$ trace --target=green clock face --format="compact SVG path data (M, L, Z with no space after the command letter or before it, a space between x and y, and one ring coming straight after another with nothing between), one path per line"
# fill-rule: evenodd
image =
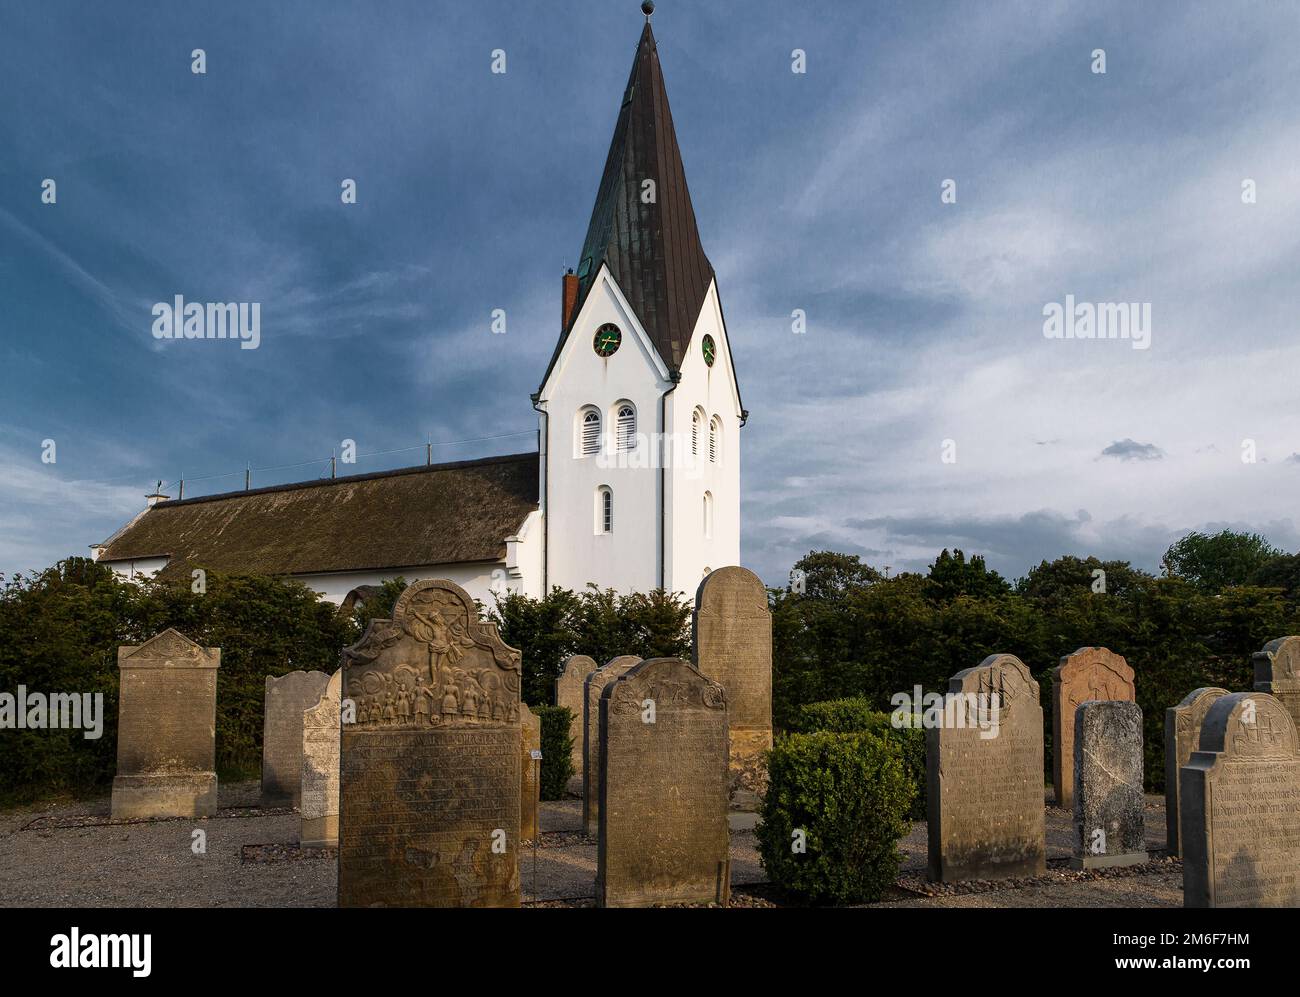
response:
M618 349L621 344L622 334L618 327L612 324L606 324L598 329L594 338L593 347L598 356L605 358L612 356Z
M716 358L716 344L711 335L704 335L702 343L702 352L706 365L710 367L713 365Z

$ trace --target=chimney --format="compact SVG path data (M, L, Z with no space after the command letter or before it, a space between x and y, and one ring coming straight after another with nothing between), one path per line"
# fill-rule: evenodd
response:
M171 497L162 493L159 486L154 493L146 495L147 505L151 508L159 502L168 500Z
M562 294L562 331L567 330L571 319L579 288L579 279L570 267L563 277Z

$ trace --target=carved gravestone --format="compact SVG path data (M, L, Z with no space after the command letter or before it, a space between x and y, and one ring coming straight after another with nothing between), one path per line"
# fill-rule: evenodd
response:
M730 722L730 778L733 799L752 805L767 788L763 756L772 746L772 625L766 589L757 575L741 566L721 567L707 575L697 588L693 620L694 659L701 673L722 685L726 689Z
M1199 749L1200 733L1206 713L1217 699L1228 694L1227 690L1216 687L1202 687L1188 694L1177 707L1167 708L1165 719L1165 780L1167 853L1171 856L1181 856L1180 810L1178 796L1179 771L1190 759L1193 752Z
M300 803L300 845L304 847L336 847L338 843L340 729L341 719L341 669L331 676L319 701L302 715L302 761Z
M725 690L680 659L659 658L642 662L604 688L599 706L599 821L596 893L598 907L629 907L679 903L726 903L729 899L728 720Z
M1101 647L1083 647L1062 658L1052 673L1053 745L1053 777L1056 806L1070 811L1073 806L1073 739L1075 710L1084 701L1135 701L1134 673L1123 657Z
M529 710L526 704L520 703L521 731L521 840L533 840L539 832L538 817L540 798L540 758L533 758L533 752L541 753L541 719Z
M1141 708L1135 703L1122 701L1087 701L1076 708L1073 743L1074 761L1074 851L1071 864L1074 869L1093 869L1146 863L1143 776L1143 732Z
M1280 702L1300 729L1300 636L1287 636L1270 642L1264 649L1252 656L1255 674L1254 690L1270 694Z
M583 827L586 834L593 835L597 834L598 814L599 765L598 744L599 703L601 694L608 683L620 677L643 659L636 656L628 655L614 657L605 665L588 674L584 682L583 751L584 756L583 773Z
M1300 745L1291 715L1275 697L1258 691L1221 696L1209 709L1201 730L1200 747L1179 772L1185 907L1300 907Z
M556 705L569 708L572 714L570 733L572 740L571 758L575 775L581 775L583 771L583 753L584 679L598 667L594 659L585 655L576 655L565 659L560 676L556 681L555 694Z
M518 838L521 825L520 652L503 644L495 624L480 621L472 598L460 587L446 580L424 580L410 585L397 600L392 620L373 620L361 641L344 651L342 684L346 697L356 703L356 723L343 725L341 738L338 890L340 906L488 907L520 905Z
M1045 840L1042 713L1038 685L1025 665L1012 654L993 654L977 666L957 673L950 679L943 725L926 730L927 752L928 876L933 881L1030 877L1045 874Z
M170 628L141 645L118 647L118 665L120 673L117 767L111 793L111 815L114 820L159 817L195 817L215 815L217 808L217 778L215 772L215 724L217 673L221 655L220 648L204 648Z
M303 738L303 713L317 703L330 679L329 674L319 671L295 671L280 677L266 676L264 699L264 732L261 799L263 807L298 806L301 790Z

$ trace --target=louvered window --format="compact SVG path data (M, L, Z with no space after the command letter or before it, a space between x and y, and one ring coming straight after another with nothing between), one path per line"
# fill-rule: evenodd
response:
M719 419L715 416L710 422L709 433L709 459L712 464L718 462L721 446L721 424Z
M636 435L636 417L634 408L630 405L624 405L619 408L617 416L617 447L620 452L629 452L635 449Z
M601 420L599 412L593 409L586 412L583 417L581 431L581 452L583 456L599 454L600 449Z

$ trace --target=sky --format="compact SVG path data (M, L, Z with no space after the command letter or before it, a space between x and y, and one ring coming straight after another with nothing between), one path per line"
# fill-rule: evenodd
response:
M1124 559L1154 571L1167 545L1191 530L1257 530L1288 551L1300 549L1300 336L1300 5L1244 2L719 3L661 0L653 22L701 237L714 266L749 422L742 432L742 562L775 585L809 549L843 550L890 571L922 570L944 546L979 553L1010 578L1061 554ZM535 448L534 392L559 335L561 273L576 263L643 18L634 0L532 4L497 2L44 2L6 7L0 41L0 573L36 570L103 540L139 510L156 482L186 478L186 496L255 486L321 477L343 440L356 440L359 472L420 463L429 440L439 461ZM188 300L260 302L260 346L155 339L153 306L180 294ZM1149 306L1149 340L1048 337L1045 314L1065 304ZM341 203L342 180L356 180L356 204ZM505 310L507 333L491 334L493 310ZM43 180L55 180L55 203L43 203Z

